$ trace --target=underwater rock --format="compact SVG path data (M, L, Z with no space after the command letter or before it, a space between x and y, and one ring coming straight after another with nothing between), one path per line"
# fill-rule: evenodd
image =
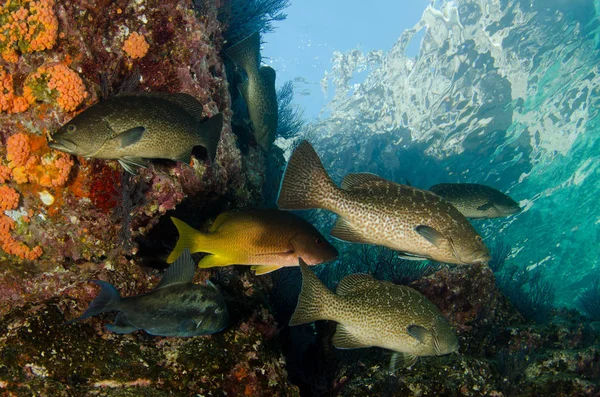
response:
M119 336L104 329L102 325L113 319L114 313L101 315L76 324L63 324L78 314L95 295L93 283L87 283L67 288L65 293L42 301L28 303L22 307L3 312L0 321L0 390L8 395L21 395L32 392L38 395L112 395L186 396L191 392L204 395L222 396L226 395L247 396L299 395L297 388L288 382L284 359L278 344L278 325L263 305L265 285L252 283L253 277L247 272L241 275L232 270L223 269L218 273L213 273L231 308L232 322L227 329L214 335L185 338L152 337L142 332ZM120 277L116 284L128 291L145 291L158 280L157 274L136 274ZM115 283L115 274L103 272L95 275L100 278L107 276ZM208 276L208 271L196 274L196 283Z

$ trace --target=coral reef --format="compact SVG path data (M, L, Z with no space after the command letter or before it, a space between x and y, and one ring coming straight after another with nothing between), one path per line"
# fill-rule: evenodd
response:
M460 395L471 396L533 396L544 395L569 396L588 396L600 393L600 323L587 321L575 311L561 311L552 313L549 321L543 324L527 323L497 288L491 270L485 266L463 266L452 268L446 267L411 284L439 307L457 330L461 347L458 355L421 358L411 369L402 369L391 375L387 370L391 353L379 348L348 350L338 350L332 347L331 341L335 328L332 322L319 322L312 326L295 327L282 333L290 377L306 395L380 396Z
M275 395L298 396L298 389L289 383L284 360L277 343L278 328L273 318L262 304L265 285L252 283L253 276L228 272L219 276L217 281L230 301L232 324L223 332L214 335L188 338L170 338L152 337L142 332L126 335L113 334L103 329L102 324L112 320L113 313L74 324L63 323L78 315L95 293L94 284L62 280L66 293L10 311L0 319L0 331L3 336L0 342L0 389L3 395L21 395L33 392L37 395L97 395L112 396L123 395L188 396L191 392L202 395L271 396ZM146 290L158 280L157 272L140 272L139 267L131 262L127 275L105 268L99 271L94 264L79 269L77 277L85 276L108 279L125 289L124 294L134 294L136 290ZM197 283L208 277L208 272L197 273Z

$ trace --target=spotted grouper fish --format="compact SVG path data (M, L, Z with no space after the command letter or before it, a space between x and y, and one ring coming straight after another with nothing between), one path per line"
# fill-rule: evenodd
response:
M389 181L373 174L359 173L346 175L339 189L330 179L313 147L305 140L295 150L289 160L282 182L277 203L280 209L301 209L320 208L330 210L340 216L331 232L332 236L345 241L381 245L399 251L401 256L411 259L430 259L447 263L462 264L487 263L490 258L489 251L471 224L455 207L434 193Z
M345 277L338 285L334 295L300 259L300 266L302 274L302 288L295 311L288 325L293 326L320 320L330 320L338 323L332 344L341 349L350 349L376 346L391 350L396 353L392 356L391 365L393 371L399 365L411 367L420 356L440 356L458 351L459 345L457 335L439 309L420 293L410 287L379 281L366 274L353 274Z
M507 195L495 189L485 185L465 183L445 183L432 186L429 190L437 194L455 206L465 217L473 219L480 219L504 217L517 213L521 210L520 205Z
M189 248L192 253L205 252L210 254L200 260L198 267L205 268L234 265L251 265L256 274L265 274L276 270L284 266L297 266L300 255L311 265L318 264L336 259L339 253L312 225L300 217L288 212L271 209L231 212L219 215L208 232L199 232L179 219L171 218L179 232L179 238L175 248L167 259L169 263L176 259L185 248Z
M117 160L129 173L135 173L137 168L147 166L145 159L167 159L190 163L192 149L197 146L205 147L210 161L214 161L224 119L220 113L205 121L201 120L203 106L193 96L183 93L141 93L115 96L99 102L80 113L53 134L48 144L52 148L82 157Z
M274 69L268 66L260 66L260 34L256 32L241 41L228 48L224 52L238 65L244 70L247 76L247 80L239 86L240 93L246 102L256 141L265 152L269 151L275 139L278 122L278 106L275 85L276 73Z
M192 283L196 267L189 250L185 250L175 263L167 269L157 287L146 294L122 298L112 284L98 280L93 281L101 287L101 291L83 315L69 322L80 321L106 311L119 311L113 324L109 324L105 327L110 331L121 334L131 333L137 330L143 330L152 335L165 336L188 337L215 333L225 328L228 322L228 311L224 300L218 288L209 281L207 285L200 285Z

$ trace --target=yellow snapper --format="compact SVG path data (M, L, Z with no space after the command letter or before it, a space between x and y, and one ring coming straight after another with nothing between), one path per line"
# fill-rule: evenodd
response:
M210 161L214 160L221 134L224 117L220 113L205 121L201 120L203 105L191 95L183 93L140 93L115 96L97 103L80 113L53 134L48 144L51 148L87 158L116 159L128 172L135 174L137 167L146 167L146 158L178 160L189 163L193 147L202 146L206 148Z
M233 265L251 265L256 274L265 274L276 270L284 266L297 266L299 255L306 259L307 263L314 265L337 259L338 251L312 225L300 217L288 212L270 209L220 214L207 233L197 231L179 219L171 218L178 230L180 236L175 248L166 261L172 263L186 247L193 253L200 252L210 253L197 264L202 268L206 268Z
M260 66L260 34L256 32L241 41L228 48L224 52L238 65L244 70L247 76L247 80L239 86L239 90L247 105L256 140L265 152L269 151L274 141L278 123L278 106L275 85L276 73L274 69L268 66Z
M420 356L440 356L458 351L459 345L457 335L439 309L419 292L407 286L395 285L386 281L379 281L367 274L353 274L343 278L337 287L336 294L332 294L300 258L300 266L302 274L302 287L297 306L288 325L293 326L320 320L330 320L338 323L332 342L339 349L350 349L376 346L395 351L390 364L393 371L397 365L412 366Z
M339 189L330 179L313 147L304 140L295 150L289 160L282 182L277 203L280 209L298 209L321 208L334 212L340 216L331 232L332 236L345 241L381 245L400 251L400 255L408 259L430 259L442 262L460 264L487 263L490 258L489 251L469 221L451 204L436 194L409 186L398 184L369 173L347 174Z

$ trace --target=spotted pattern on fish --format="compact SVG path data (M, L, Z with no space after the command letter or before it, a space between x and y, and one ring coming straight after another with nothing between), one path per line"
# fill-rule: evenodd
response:
M297 307L289 325L295 325L322 319L335 321L340 324L332 342L339 348L352 348L376 346L417 356L427 356L451 353L458 349L458 341L456 334L439 309L420 293L410 287L379 281L366 274L356 274L345 277L340 283L336 295L328 290L309 269L301 263L303 280L302 289ZM414 328L422 330L423 337L418 338L409 331Z
M332 231L333 236L348 241L381 245L416 256L448 263L464 264L489 261L489 253L481 238L463 215L449 203L436 194L409 186L398 184L371 174L351 174L346 177L345 189L339 188L329 178L318 156L310 144L304 141L296 148L289 161L282 183L278 200L279 207L283 209L297 209L322 208L337 213L340 218ZM433 228L439 238L434 242L424 237L422 227Z

